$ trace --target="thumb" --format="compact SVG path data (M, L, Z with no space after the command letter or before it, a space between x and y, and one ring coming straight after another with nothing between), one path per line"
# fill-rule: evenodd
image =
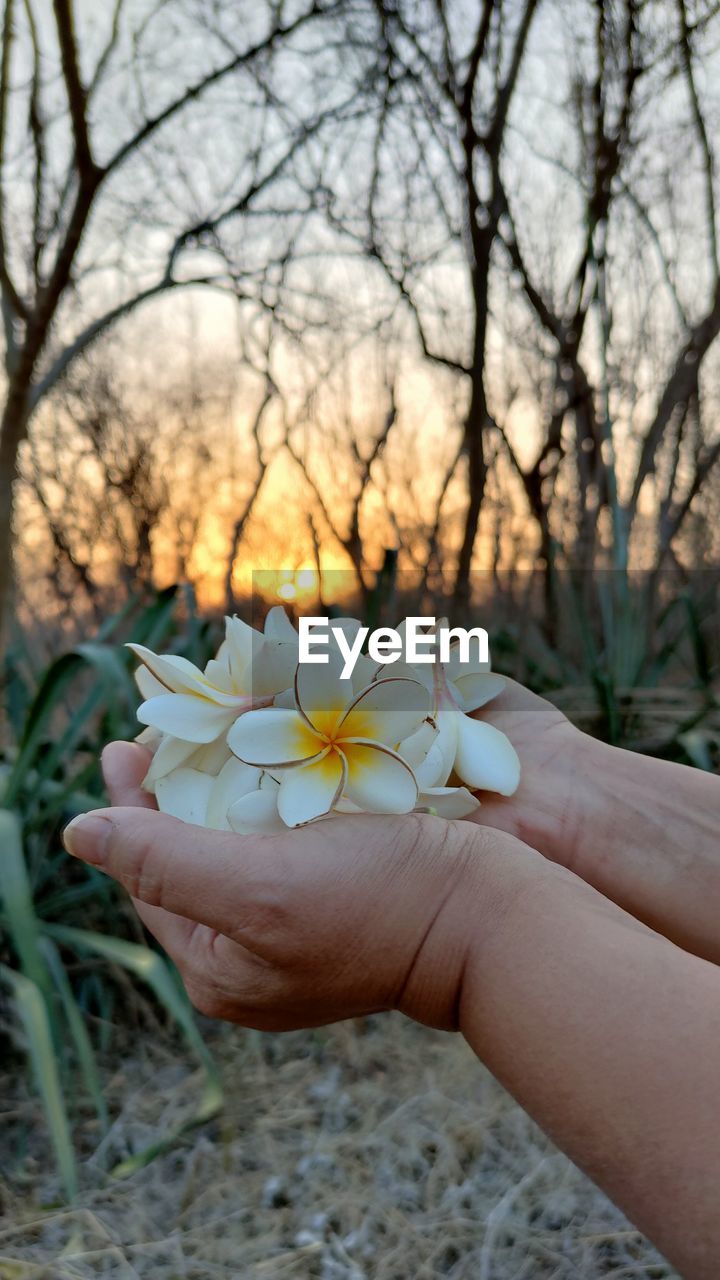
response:
M194 826L156 811L125 807L112 807L77 816L65 829L62 839L68 852L115 878L137 900L207 925L232 937L238 931L243 903L248 903L268 881L273 851L280 852L283 836L244 837Z

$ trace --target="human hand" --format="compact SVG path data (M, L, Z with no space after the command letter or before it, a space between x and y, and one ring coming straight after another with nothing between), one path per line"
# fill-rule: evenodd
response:
M553 861L570 870L619 905L687 949L720 964L720 934L716 906L720 885L720 780L703 771L610 746L580 731L553 705L511 680L497 699L483 707L482 715L511 738L521 762L521 782L512 798L483 794L481 806L471 820L510 832Z
M487 872L516 847L522 857L535 858L509 837L427 815L339 817L280 835L242 836L191 826L153 810L153 800L139 787L148 765L148 752L135 744L113 743L103 754L103 768L114 807L80 817L65 830L68 850L111 875L131 892L141 918L176 963L193 1003L206 1014L263 1029L282 1030L321 1024L394 1007L423 1023L456 1030L461 979L470 943L502 895Z
M500 696L482 707L481 717L506 734L517 751L521 765L520 785L512 797L505 797L491 793L482 794L480 807L469 820L509 832L555 861L572 868L583 851L579 844L589 813L595 811L597 778L604 746L577 728L551 703L508 678Z

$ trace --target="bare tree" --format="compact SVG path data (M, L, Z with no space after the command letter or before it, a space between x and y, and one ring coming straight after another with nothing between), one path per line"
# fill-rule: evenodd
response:
M576 184L583 195L583 239L564 294L527 255L507 195L504 246L524 293L553 349L553 399L543 441L532 465L523 467L505 436L505 442L550 556L553 495L565 461L571 459L577 486L578 526L572 551L577 564L593 564L599 518L605 507L612 513L615 564L626 566L642 488L656 471L663 446L669 445L673 459L665 475L666 491L657 493L656 514L660 526L657 553L662 558L720 455L720 446L698 419L701 368L720 331L717 242L715 161L696 84L697 66L684 0L677 0L674 39L658 26L658 12L646 14L643 28L640 5L630 0L615 11L598 2L594 6L593 65L577 68L570 103L581 162ZM702 190L700 234L708 245L705 264L699 264L703 288L683 302L666 242L687 156ZM659 113L662 90L682 84L690 116L678 114L668 169L665 197L651 208L643 189L641 133L653 144L649 112ZM650 413L638 403L645 397L635 374L647 362L660 316L665 327L669 316L675 350L665 344L661 367L654 361ZM645 303L633 329L617 321L628 305L634 262L653 266L647 274L662 294L646 285L640 293ZM682 439L698 423L691 465L677 494ZM619 464L618 446L625 451L625 466ZM569 421L575 425L572 436L564 430ZM701 40L703 24L697 23L696 39ZM666 110L676 106L669 94ZM635 451L634 467L626 465Z
M0 424L0 610L8 603L11 580L12 496L19 452L34 412L80 354L102 334L142 304L183 287L221 288L243 299L246 285L252 297L253 263L229 258L222 237L238 220L264 208L271 192L287 203L285 180L312 138L343 111L342 95L323 82L321 104L295 67L294 51L339 7L333 0L219 7L205 3L130 5L121 0L99 12L74 11L73 0L53 0L51 13L43 0L4 0L0 70L0 277L6 372L5 401ZM303 180L313 203L308 167Z
M363 178L348 196L328 196L329 218L348 243L376 263L397 292L395 343L409 342L409 324L420 355L461 389L441 492L449 490L465 460L466 508L455 573L455 607L465 606L491 458L505 481L508 512L524 501L537 531L540 563L594 564L609 521L615 563L627 564L631 539L647 535L645 515L638 519L640 492L656 476L655 521L660 551L667 550L720 457L707 376L720 323L717 265L716 174L712 101L705 87L717 67L718 8L674 1L669 30L666 6L624 0L613 6L598 1L463 5L447 0L419 5L376 2L374 37L383 53L375 108L365 141ZM661 493L658 466L671 491ZM704 245L702 258L687 246Z
M8 398L0 454L6 496L32 412L91 341L143 302L190 285L228 292L236 303L244 362L257 373L260 393L246 413L249 479L226 526L225 596L230 607L259 506L273 506L276 457L289 455L306 480L291 493L312 563L330 539L368 592L384 545L399 545L407 564L445 583L452 562L455 609L468 607L472 565L518 554L542 564L594 565L603 556L622 566L642 542L654 555L677 554L691 512L697 518L720 455L716 429L720 287L718 283L716 123L709 83L718 66L719 15L715 4L627 0L335 0L219 6L206 0L168 0L131 19L122 2L94 29L58 1L40 37L32 0L6 0L0 124L4 149L2 250ZM123 142L116 120L119 95L129 96L131 125ZM67 560L72 538L58 527L54 554ZM174 40L182 41L184 87L178 87Z
M233 449L235 405L240 392L248 402L253 385L227 361L188 358L182 370L147 379L129 359L130 343L114 343L80 358L47 403L42 430L31 432L21 469L19 519L21 536L17 553L22 599L37 607L42 600L49 612L58 604L67 624L81 625L89 612L96 622L131 596L174 581L191 580L203 587L209 599L219 598L226 530L239 506L249 515L260 487L244 439ZM204 552L207 545L220 545L218 559Z

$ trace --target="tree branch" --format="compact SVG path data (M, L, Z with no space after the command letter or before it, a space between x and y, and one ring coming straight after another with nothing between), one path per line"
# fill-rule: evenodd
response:
M100 55L91 79L87 89L87 96L88 100L92 97L103 77L105 70L118 42L120 27L120 20L124 6L126 0L115 0L115 4L111 26L110 34L105 46Z
M680 403L685 403L697 389L701 362L720 331L720 281L716 286L712 307L706 315L692 330L678 357L664 389L653 420L644 439L632 492L631 507L635 509L641 488L647 476L654 470L656 453L667 425L676 406Z
M720 461L720 440L713 445L706 447L698 460L690 488L684 499L668 513L666 526L663 532L662 545L663 552L668 548L677 534L689 511L693 501L697 496L711 472Z
M217 277L200 277L180 281L166 277L120 304L92 322L60 353L43 377L34 386L31 395L30 402L32 410L55 387L67 371L72 362L85 351L106 331L119 320L129 314L144 302L177 288L206 287L218 287Z
M497 96L493 118L485 144L489 155L498 158L508 112L522 61L538 0L527 0L516 38L510 67L505 81Z
M714 182L715 165L713 152L700 105L693 68L691 47L685 0L677 0L680 29L680 46L684 71L691 103L693 117L703 155L704 169L706 209L711 266L714 284L720 277L720 262L718 254L718 248Z
M46 162L45 130L40 101L41 79L41 57L37 26L31 0L23 0L30 33L33 58L33 66L28 113L28 123L32 140L35 162L33 212L33 273L36 284L39 278L39 266L44 244L43 220Z
M276 27L260 42L241 53L237 54L203 77L161 111L147 120L114 154L105 166L105 175L116 169L153 134L211 87L232 72L261 55L269 52L278 41L294 33L313 17L330 12L332 7L325 8L315 0L310 9L285 25Z
M467 128L472 130L474 89L477 76L484 53L494 6L492 0L483 0L483 8L479 20L475 40L468 61L468 67L462 87L462 92L458 108Z
M15 35L14 18L14 0L5 0L5 6L2 33L2 52L0 60L0 289L2 296L2 310L6 343L9 353L14 353L16 345L13 320L27 318L27 308L20 297L11 277L5 231L5 202L4 169L7 158L7 132L10 83L11 51Z
M86 114L86 94L82 85L77 53L72 0L53 0L63 76L71 118L79 180L81 185L93 175L95 166L92 154Z

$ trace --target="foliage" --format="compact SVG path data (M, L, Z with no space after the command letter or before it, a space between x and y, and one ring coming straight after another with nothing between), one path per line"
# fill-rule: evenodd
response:
M130 916L123 922L124 904L113 883L95 870L70 864L59 841L62 827L76 814L104 803L99 766L100 746L109 739L134 737L136 698L130 672L130 656L120 643L125 638L151 645L174 643L183 654L204 663L211 644L208 625L197 620L191 595L186 597L184 630L178 632L176 590L170 588L142 609L136 601L106 621L95 639L62 654L34 679L16 649L6 656L6 701L12 741L0 775L0 980L10 992L25 1050L35 1075L65 1194L71 1199L78 1187L69 1098L77 1094L78 1078L95 1109L102 1131L109 1122L93 1045L86 1023L87 1015L96 1012L107 1025L113 1018L113 974L121 968L149 986L157 1001L181 1031L205 1068L206 1084L195 1119L205 1119L219 1106L220 1094L214 1067L197 1029L183 990L167 960L143 942L107 935L130 930ZM113 1172L123 1176L168 1144L176 1134L162 1134L149 1150L139 1153ZM91 964L77 965L78 957L90 958Z
M610 743L709 769L715 768L720 721L718 682L720 675L720 641L717 574L706 572L683 577L616 569L577 576L563 570L552 573L549 583L532 574L534 588L543 587L544 623L539 626L527 613L500 629L493 648L496 665L555 702L575 722Z

